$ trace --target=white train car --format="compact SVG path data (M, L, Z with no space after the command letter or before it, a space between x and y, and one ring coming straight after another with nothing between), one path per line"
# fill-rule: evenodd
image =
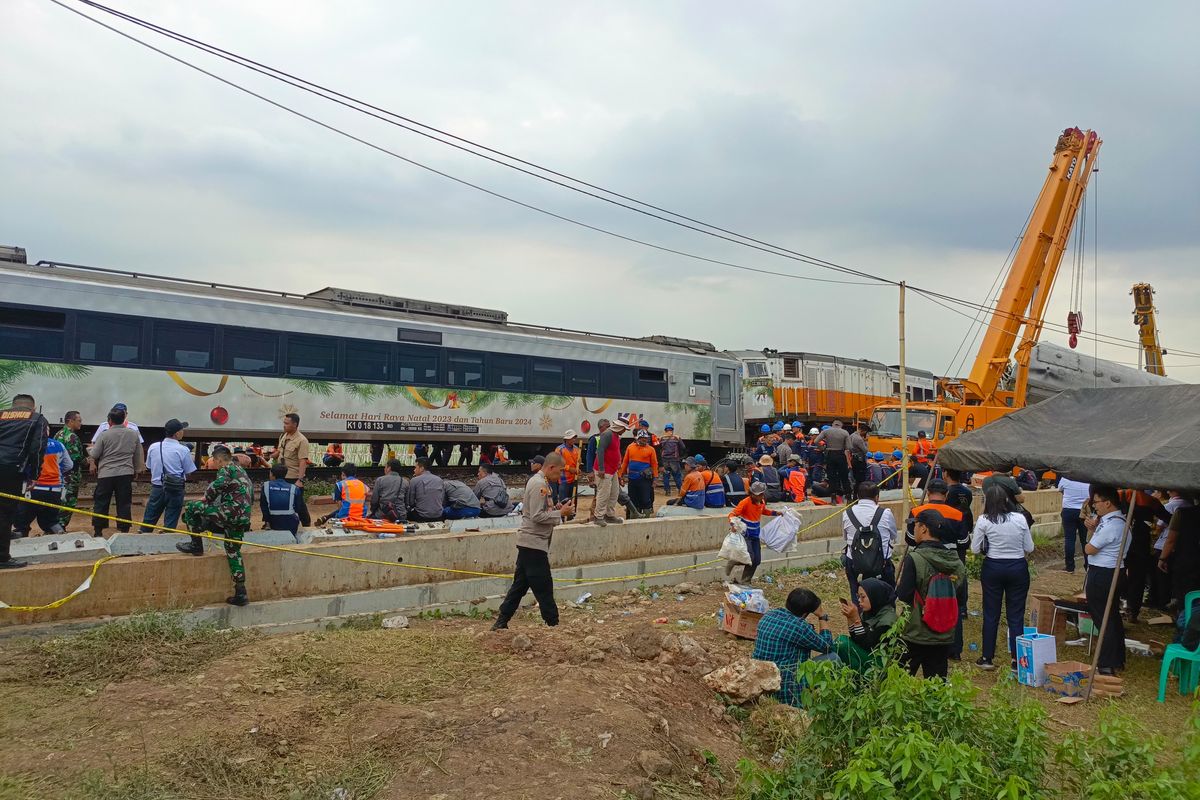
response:
M1040 342L1034 348L1029 368L1028 391L1028 403L1032 404L1053 396L1062 391L1077 388L1140 386L1178 384L1176 380L1103 359L1097 359L1081 351L1070 349L1048 342Z
M80 410L88 426L101 422L114 402L127 403L131 420L153 431L173 417L190 422L193 438L230 440L274 438L284 413L299 413L302 429L315 441L552 443L568 428L587 435L601 417L647 418L655 432L671 421L680 436L702 446L741 445L743 440L739 363L707 343L661 337L634 339L511 323L503 312L332 288L300 295L50 262L27 265L10 249L10 261L0 261L0 391L32 393L53 423L69 410Z

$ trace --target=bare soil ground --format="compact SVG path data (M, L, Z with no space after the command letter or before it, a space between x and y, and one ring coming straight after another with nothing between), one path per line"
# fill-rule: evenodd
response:
M179 799L379 800L483 798L716 798L732 796L738 758L769 758L774 734L790 717L769 701L746 710L727 708L699 679L704 672L750 652L751 644L716 631L713 615L723 588L708 583L687 594L635 592L600 596L576 608L568 589L560 589L563 625L545 629L534 610L524 611L508 632L490 633L487 618L414 619L409 630L379 629L377 618L326 631L268 638L245 632L186 631L162 616L118 630L109 626L61 640L7 643L0 650L0 765L0 798ZM1052 733L1093 725L1099 709L1115 701L1170 741L1183 729L1189 703L1171 688L1167 704L1155 703L1159 660L1130 656L1125 698L1061 706L1041 690L1027 692L1050 710ZM846 591L842 574L825 569L774 575L764 586L775 605L797 585L815 589L833 609ZM1042 568L1033 591L1076 592L1081 578ZM1003 677L1002 671L982 673L966 662L954 666L985 691ZM1130 636L1160 639L1168 630L1133 627ZM967 641L980 641L980 617L968 620ZM1084 658L1084 648L1066 648L1058 658ZM978 584L974 584L970 608L979 610Z

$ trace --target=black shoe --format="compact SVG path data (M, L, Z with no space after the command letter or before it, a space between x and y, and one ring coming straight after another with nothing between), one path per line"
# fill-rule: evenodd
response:
M962 658L961 657L961 653L956 654L950 654L948 657L949 660L954 661L961 662Z
M0 560L0 569L15 569L24 567L28 565L28 562L14 559L10 557L10 558L4 560Z
M494 632L508 629L507 620L497 619L490 630Z
M1097 670L1099 675L1108 676L1115 676L1116 674L1115 669L1108 667L1102 667Z
M994 670L995 666L992 661L984 657L980 657L975 663L976 666L986 671Z
M227 598L226 602L231 605L238 606L245 606L249 602L246 589L244 582L239 582L235 584L235 592L233 596Z
M176 549L182 553L195 556L203 556L203 546L204 545L192 542L182 542L176 544Z

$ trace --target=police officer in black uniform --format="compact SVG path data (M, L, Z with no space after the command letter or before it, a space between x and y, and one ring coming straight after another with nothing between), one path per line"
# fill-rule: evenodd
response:
M0 493L17 496L23 495L26 482L34 480L39 472L49 436L49 424L38 411L33 396L18 393L14 398L11 407L0 411ZM10 550L12 527L20 501L7 498L0 498L0 570L27 566L25 562L12 559Z

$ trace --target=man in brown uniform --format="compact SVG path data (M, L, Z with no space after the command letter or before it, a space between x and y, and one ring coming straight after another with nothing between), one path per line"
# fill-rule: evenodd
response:
M492 630L506 629L508 622L516 612L523 597L531 588L537 600L542 618L549 627L557 626L559 619L548 556L548 552L554 527L574 512L574 504L569 501L553 504L550 484L558 481L565 463L561 455L555 452L546 456L541 470L530 477L524 492L522 517L516 540L518 552L513 583L501 605Z
M285 480L297 488L296 507L301 526L306 527L311 526L311 518L305 502L303 492L305 475L308 463L309 441L299 430L300 416L295 413L288 413L283 418L283 433L279 438L275 456L277 463L283 464L287 469Z

